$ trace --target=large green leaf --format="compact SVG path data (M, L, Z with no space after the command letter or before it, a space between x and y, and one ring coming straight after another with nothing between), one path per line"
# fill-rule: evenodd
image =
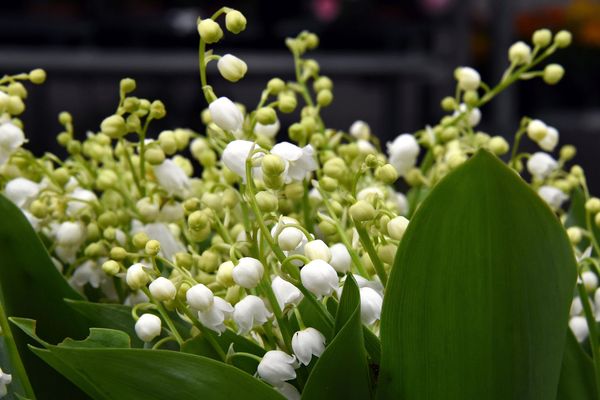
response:
M597 398L597 391L595 385L594 368L592 359L585 353L569 328L567 334L567 339L564 352L558 389L557 400L588 400Z
M381 322L382 361L379 378L379 399L552 399L556 397L565 340L568 312L575 284L576 272L574 256L564 230L547 205L510 169L489 152L481 151L462 166L450 174L435 187L414 216L400 246L386 289Z
M366 352L363 339L363 329L360 317L360 296L358 287L353 277L348 274L336 318L336 335L314 366L302 393L302 399L316 400L321 399L327 400L334 399L369 399L371 395L369 372Z
M51 342L57 342L66 337L85 337L88 327L84 320L64 303L63 298L81 299L80 295L71 288L53 264L44 246L21 211L2 195L0 195L0 259L0 292L3 296L0 300L7 316L16 316L36 319L40 324L40 336ZM83 398L83 394L67 381L29 352L26 344L32 342L17 330L12 329L17 347L38 398L45 399L67 398L72 399Z

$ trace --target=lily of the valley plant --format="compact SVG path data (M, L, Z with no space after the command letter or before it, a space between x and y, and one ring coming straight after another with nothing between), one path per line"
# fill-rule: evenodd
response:
M78 132L69 112L58 115L62 130L56 138L68 155L65 159L49 153L38 156L30 153L20 118L28 92L22 82L44 83L44 70L0 78L0 278L0 398L183 399L280 399L370 399L583 399L598 398L600 383L600 351L596 320L600 318L600 294L598 287L600 199L590 196L582 167L572 163L576 148L559 144L559 131L533 116L522 118L511 144L499 133L485 133L477 128L487 103L508 86L522 79L542 78L548 85L558 84L564 73L562 66L544 61L572 41L569 32L536 31L530 44L518 41L508 50L508 69L495 86L484 83L477 71L465 66L455 69L456 93L442 100L443 119L415 133L405 133L382 146L365 121L355 121L347 131L329 128L319 112L333 103L334 84L307 55L320 44L317 35L305 31L285 41L293 56L296 80L269 79L253 108L216 94L206 77L213 61L221 76L232 83L244 78L249 66L233 54L219 55L216 45L227 31L236 35L246 28L246 18L238 11L224 7L210 18L198 20L200 80L208 106L198 126L157 132L151 123L167 114L163 102L136 97L134 79L121 80L117 108L92 131ZM538 150L531 154L520 149L523 141L533 141ZM285 127L278 117L292 113L298 121Z

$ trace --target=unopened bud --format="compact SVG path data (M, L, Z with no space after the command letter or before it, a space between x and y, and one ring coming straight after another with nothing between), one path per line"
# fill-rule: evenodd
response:
M120 90L125 94L133 92L136 88L136 82L134 79L130 78L125 78L120 81Z
M317 104L321 107L326 107L330 105L332 103L333 99L333 94L331 90L325 89L326 90L321 90L317 95Z
M125 135L126 131L126 125L125 121L122 116L115 114L104 119L102 122L100 127L102 132L113 139L117 139Z
M209 44L218 42L223 36L223 32L221 28L218 23L209 18L210 19L205 19L201 21L198 25L198 31L201 37L205 42Z
M375 216L375 210L372 205L365 201L361 200L351 206L349 210L352 219L358 222L364 222L372 220Z
M557 64L549 64L544 68L543 77L544 80L547 84L552 85L557 84L561 80L564 75L565 71L561 65Z
M117 274L120 270L120 266L118 262L114 260L108 260L102 264L102 270L108 275L113 276Z
M600 199L596 197L593 197L586 201L585 206L586 210L592 214L596 214L600 212Z
M375 172L375 177L382 182L386 184L392 184L398 179L399 175L396 169L392 164L386 164L382 166L377 168Z
M31 71L30 70L29 77L30 81L35 84L41 84L45 82L46 78L46 74L45 70L41 69L35 69Z
M227 30L235 34L242 32L246 27L247 21L244 15L240 12L236 10L232 10L226 13L226 26Z
M146 244L149 240L149 238L145 232L138 232L133 236L132 241L132 242L137 249L144 249L146 245Z
M272 154L268 154L263 157L261 164L262 171L265 176L280 176L285 170L285 164L284 160L280 157L276 155Z
M277 121L277 117L276 113L274 109L270 107L263 107L259 109L258 109L256 113L256 120L261 124L265 125L269 125L274 123Z
M556 34L554 38L554 42L556 43L559 48L563 48L567 47L571 44L572 40L572 35L569 31L563 30L561 30Z
M532 37L532 41L534 45L541 47L545 47L545 46L549 45L552 39L552 34L550 30L546 29L540 29L535 31Z
M261 191L256 194L256 200L260 210L266 213L271 212L277 210L278 204L278 197L269 192L265 191Z

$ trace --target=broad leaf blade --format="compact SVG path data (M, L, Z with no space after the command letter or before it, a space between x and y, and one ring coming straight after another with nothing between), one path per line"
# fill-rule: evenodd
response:
M564 352L558 390L557 400L588 400L597 398L597 391L595 386L594 369L593 361L583 350L575 338L570 329L567 329L567 339Z
M550 399L556 396L565 339L568 312L575 282L575 260L564 230L553 213L533 191L511 170L489 153L482 151L448 176L434 188L415 215L401 243L386 290L381 321L382 364L380 369L378 395L380 399L396 398L409 399Z

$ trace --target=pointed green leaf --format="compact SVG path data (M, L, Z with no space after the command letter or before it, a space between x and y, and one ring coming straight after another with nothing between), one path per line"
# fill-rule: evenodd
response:
M90 333L88 337L83 340L74 340L70 338L67 338L57 346L75 348L130 348L131 346L130 339L127 333L118 330L101 328L90 328Z
M379 377L378 399L553 399L556 395L565 340L568 312L575 284L576 271L573 253L563 228L549 208L517 174L488 152L480 151L462 166L450 174L434 188L415 214L401 243L386 290L381 321L382 362Z
M595 383L593 361L583 350L570 329L567 329L567 339L564 352L558 389L557 400L582 400L597 399L597 394Z
M302 393L302 399L316 400L321 399L327 400L334 399L369 399L371 395L369 372L366 353L363 340L363 329L360 317L360 296L358 287L353 277L349 274L345 283L336 321L336 325L341 327L332 341L314 366Z

